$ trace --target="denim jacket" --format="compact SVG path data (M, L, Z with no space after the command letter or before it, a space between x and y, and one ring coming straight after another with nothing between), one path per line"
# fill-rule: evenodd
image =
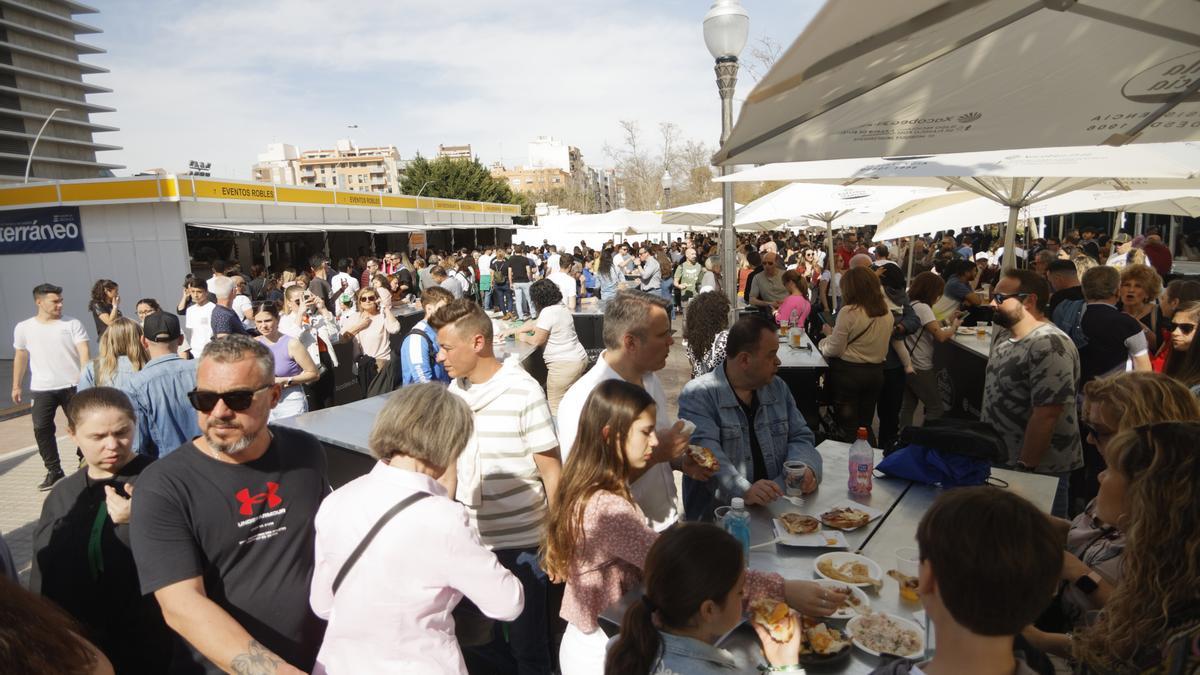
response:
M710 448L720 464L718 472L707 481L697 481L685 476L683 482L686 520L711 519L712 509L743 495L750 486L753 467L750 438L750 425L726 376L723 362L712 371L687 383L679 396L679 417L697 424L690 443ZM790 390L780 377L774 377L770 383L757 391L758 406L753 428L758 440L769 479L784 487L784 461L799 460L810 466L819 481L822 473L822 459L814 446L814 435L798 410Z
M174 354L168 354L151 360L131 378L128 391L137 415L140 443L136 452L157 458L163 457L201 434L198 424L196 411L190 405L186 394L196 387L196 360L185 360Z
M726 675L730 673L745 672L738 665L730 652L695 639L671 634L660 631L659 636L662 643L659 659L650 672L654 675Z

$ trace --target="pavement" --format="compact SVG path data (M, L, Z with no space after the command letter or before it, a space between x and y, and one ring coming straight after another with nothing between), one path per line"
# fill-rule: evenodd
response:
M40 514L43 501L48 493L38 491L37 486L45 476L45 469L36 448L31 417L27 414L3 420L4 408L0 407L0 453L0 533L10 548L23 583L27 584L32 554L32 533ZM665 368L659 374L671 407L672 416L676 414L678 393L691 377L691 369L682 342L682 317L677 317L674 326L678 332ZM66 419L60 410L56 418L59 456L67 473L76 465L75 446L66 435ZM0 383L11 383L11 361L0 361Z

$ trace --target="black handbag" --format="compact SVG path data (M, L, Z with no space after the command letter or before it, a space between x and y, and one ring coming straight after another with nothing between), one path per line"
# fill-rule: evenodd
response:
M910 445L920 445L943 453L959 455L986 461L994 465L1006 465L1009 461L1008 451L1006 443L989 423L975 420L944 417L927 421L921 427L911 426L902 430L896 447L900 448Z
M493 634L494 620L483 615L474 604L464 598L452 612L455 622L455 634L460 647L480 646L490 642ZM333 594L337 593L345 578L362 555L371 542L388 522L407 507L430 495L426 493L417 492L402 500L383 514L367 533L340 568L334 580L332 587Z

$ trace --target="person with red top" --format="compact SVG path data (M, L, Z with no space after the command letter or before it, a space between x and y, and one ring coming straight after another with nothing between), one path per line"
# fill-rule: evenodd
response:
M560 616L568 622L560 647L560 668L563 675L603 673L608 638L597 623L601 613L642 582L648 553L658 537L629 493L628 484L646 469L658 443L655 433L656 407L653 399L642 387L619 380L607 380L595 388L586 401L577 437L557 486L556 508L551 511L541 546L542 566L552 580L566 583ZM808 616L829 616L844 601L844 594L811 581L786 581L780 575L751 571L746 574L744 599L779 598Z

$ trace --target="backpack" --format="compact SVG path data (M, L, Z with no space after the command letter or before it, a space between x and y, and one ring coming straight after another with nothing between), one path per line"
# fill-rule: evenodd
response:
M429 363L431 367L436 363L436 352L433 341L421 328L412 328L405 336L417 336L424 340L426 343L428 353Z
M1061 330L1069 336L1077 348L1081 350L1088 345L1088 339L1082 328L1081 323L1086 310L1086 300L1076 299L1062 301L1055 309L1052 316L1052 322Z
M508 266L507 259L499 256L494 259L491 266L494 274L493 284L499 283L504 284L508 284Z
M477 295L477 288L474 279L464 273L460 270L456 270L452 276L457 279L464 289L463 294L465 298L475 299Z

